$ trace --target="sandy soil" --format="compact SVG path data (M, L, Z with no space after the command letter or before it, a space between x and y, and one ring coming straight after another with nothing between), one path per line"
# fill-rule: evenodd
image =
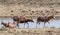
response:
M23 0L25 1L21 0L7 0L3 1L5 0L0 0L0 16L12 16L17 15L21 16L19 15L32 16L38 16L36 15L41 16L48 16L54 14L56 16L60 16L60 5L59 4L60 0L55 1L57 0Z
M32 28L28 29L28 28L23 29L19 29L13 28L15 29L3 28L1 29L0 32L1 35L60 35L60 29L58 29L53 27L51 28L46 28L34 29Z

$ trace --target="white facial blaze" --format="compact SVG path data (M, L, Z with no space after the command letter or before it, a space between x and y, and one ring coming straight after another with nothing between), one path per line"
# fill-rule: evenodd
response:
M55 15L54 18L55 20Z

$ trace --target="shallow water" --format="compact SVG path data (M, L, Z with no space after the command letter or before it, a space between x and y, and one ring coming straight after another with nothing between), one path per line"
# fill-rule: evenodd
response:
M60 28L60 20L52 20L48 21L51 23L49 25L48 22L44 25L47 27L53 27ZM9 23L7 22L13 23L13 22L12 18L0 18L0 28L4 27L3 26L2 24L1 26L1 21L3 21L7 23ZM36 28L36 18L35 20L34 18L34 22L28 22L29 24L29 28ZM38 26L37 27L38 28L43 28L44 24L43 22L39 22L42 23ZM19 26L20 28L24 28L24 24L19 24ZM25 27L26 29L28 25L26 23Z

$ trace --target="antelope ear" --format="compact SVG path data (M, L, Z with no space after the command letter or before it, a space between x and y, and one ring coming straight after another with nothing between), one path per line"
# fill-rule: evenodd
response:
M1 24L1 26L3 22L2 20Z

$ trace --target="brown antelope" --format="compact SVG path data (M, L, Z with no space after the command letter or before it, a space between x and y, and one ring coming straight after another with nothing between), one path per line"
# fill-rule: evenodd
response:
M16 26L12 23L8 23L2 22L0 23L6 27L10 28L14 28Z
M48 22L48 24L50 20L55 18L53 17L55 16L50 16L46 17L47 16L43 17L38 17L37 20L36 28L37 28L37 24L40 24L40 22L44 22L44 27L45 25L45 23Z
M29 28L29 23L27 22L34 22L33 19L28 18L24 16L19 16L21 17L17 16L14 16L13 18L14 24L16 22L18 27L20 26L17 24L22 23L24 23L24 28L26 23L27 23Z

